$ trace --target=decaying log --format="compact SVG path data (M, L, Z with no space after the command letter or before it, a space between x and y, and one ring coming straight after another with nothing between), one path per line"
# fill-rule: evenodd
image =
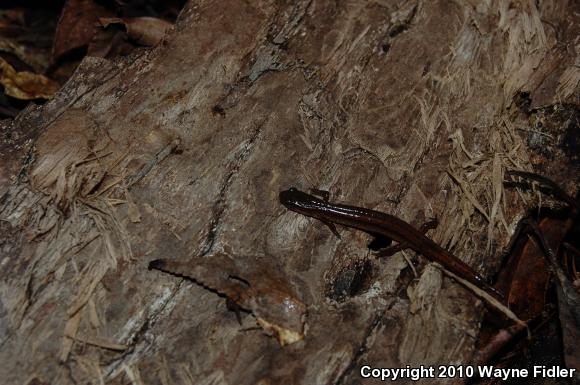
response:
M278 203L278 192L291 186L329 190L333 199L394 214L417 226L435 216L441 224L428 235L483 274L492 275L501 263L501 253L526 205L516 194L503 191L504 170L540 167L548 172L571 157L574 150L558 145L573 127L560 124L549 139L555 153L550 164L538 149L538 118L551 121L577 109L579 72L574 44L579 26L577 5L564 1L301 1L219 1L188 2L175 26L158 47L115 61L87 57L69 82L49 104L25 111L13 122L3 122L0 218L0 376L5 384L287 384L363 384L359 366L390 367L468 363L483 311L480 301L421 257L407 251L379 261L367 247L369 235L342 228L338 239L323 224L288 211ZM306 307L303 334L283 347L275 337L277 328L257 324L267 291L265 276ZM205 264L193 281L147 268L156 259ZM248 295L240 313L241 326L223 296L233 292ZM560 181L572 191L578 181L578 164L568 160ZM231 275L236 289L220 290ZM417 263L415 278L406 259ZM244 285L260 287L250 293Z

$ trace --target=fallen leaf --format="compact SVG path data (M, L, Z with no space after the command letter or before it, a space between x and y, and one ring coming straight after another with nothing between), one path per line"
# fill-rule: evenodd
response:
M532 319L540 313L544 307L546 294L548 290L550 274L549 265L541 249L537 244L534 239L530 239L526 234L518 237L514 246L510 253L506 264L500 272L496 286L497 289L505 293L507 304L521 319L526 320ZM545 219L539 224L543 228L550 224L549 220Z
M71 51L88 45L96 33L99 17L104 17L111 16L112 12L90 0L67 0L63 7L61 15L56 30L52 54L53 62L55 62L63 55Z
M520 236L511 252L508 260L498 277L496 288L505 293L508 306L523 320L528 320L536 317L543 310L550 281L550 275L549 263L544 252L535 239L527 236ZM548 244L557 251L571 226L571 221L557 218L545 217L539 221L538 226Z
M18 72L7 62L0 57L0 82L4 87L5 94L15 98L23 100L42 99L50 99L60 87L59 84L41 74L36 74L26 71Z
M50 58L54 32L58 15L55 10L48 10L17 8L0 10L0 51L16 58L23 63L28 68L20 68L13 63L11 63L17 70L30 70L36 73L44 73L50 67ZM7 60L10 62L10 57L3 56Z

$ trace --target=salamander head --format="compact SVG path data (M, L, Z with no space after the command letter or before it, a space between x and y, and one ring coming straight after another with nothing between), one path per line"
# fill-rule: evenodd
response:
M312 211L318 209L324 202L314 196L301 191L293 187L290 188L290 189L280 192L279 197L280 203L290 210L304 214L312 217Z

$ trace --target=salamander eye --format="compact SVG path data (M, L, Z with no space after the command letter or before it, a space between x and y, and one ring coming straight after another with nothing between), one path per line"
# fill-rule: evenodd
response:
M294 192L298 191L295 187L291 187L287 190L290 192Z

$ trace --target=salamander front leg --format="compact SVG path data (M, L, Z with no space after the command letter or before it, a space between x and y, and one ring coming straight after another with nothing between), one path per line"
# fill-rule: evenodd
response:
M310 189L311 194L320 197L323 201L328 202L330 197L330 195L329 191L317 189ZM336 227L332 222L320 219L322 223L323 223L331 230L333 234L340 238L340 235Z
M319 197L326 202L328 202L330 197L330 192L326 190L314 189L310 189L311 194Z
M341 238L340 234L337 229L334 223L324 220L320 219L320 221L326 225L332 232L333 234L339 238Z

